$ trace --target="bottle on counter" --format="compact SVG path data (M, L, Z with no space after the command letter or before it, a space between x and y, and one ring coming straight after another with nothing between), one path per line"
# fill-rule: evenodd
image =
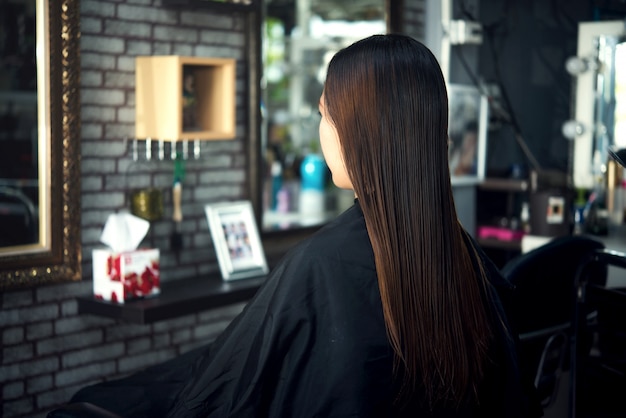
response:
M327 173L328 169L324 160L320 155L312 153L304 157L300 169L301 178L300 201L299 203L300 213L312 217L323 217L325 210L325 189Z
M529 203L525 201L524 201L521 206L520 215L521 229L525 234L529 234L531 232L530 229L530 214Z

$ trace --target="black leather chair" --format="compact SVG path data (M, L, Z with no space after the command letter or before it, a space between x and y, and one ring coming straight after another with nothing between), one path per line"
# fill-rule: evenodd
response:
M571 395L571 418L580 417L608 418L626 416L626 411L623 402L623 395L626 391L626 288L610 288L596 281L587 273L593 268L605 268L612 267L626 271L626 254L608 249L595 251L583 260L576 281L576 300L574 320L574 333L571 345L570 385ZM585 345L586 335L591 335L596 343L590 352ZM597 312L596 320L591 323L586 319L590 312Z
M511 319L520 334L520 358L522 369L531 374L536 386L545 411L555 404L560 386L564 384L566 389L569 381L562 376L563 372L569 369L569 347L573 331L572 327L575 297L575 282L581 263L593 252L604 248L604 243L588 236L562 236L553 239L547 243L509 261L500 271L515 286ZM593 273L594 281L603 284L606 280L606 268L596 265ZM583 346L590 347L591 342L587 341ZM581 335L581 341L585 338Z

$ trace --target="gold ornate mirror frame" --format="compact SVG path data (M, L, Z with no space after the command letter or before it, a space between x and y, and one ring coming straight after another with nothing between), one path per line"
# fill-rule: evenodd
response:
M80 201L80 69L79 47L80 33L80 13L79 0L37 0L38 28L43 29L37 43L37 62L38 72L43 74L43 78L38 77L39 127L41 148L39 158L41 200L47 210L40 240L36 245L3 249L0 253L0 291L51 283L81 280ZM47 105L41 105L42 99Z

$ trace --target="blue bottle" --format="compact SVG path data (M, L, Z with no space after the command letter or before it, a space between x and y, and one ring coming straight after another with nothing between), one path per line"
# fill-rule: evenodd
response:
M301 186L302 190L309 189L323 192L325 187L327 170L326 164L323 158L316 154L310 154L305 156L300 167L302 183Z
M314 154L308 154L304 158L300 167L301 181L300 200L299 205L300 213L307 216L315 218L309 221L317 221L317 217L323 217L325 210L325 194L324 192L328 171L325 161L320 155Z

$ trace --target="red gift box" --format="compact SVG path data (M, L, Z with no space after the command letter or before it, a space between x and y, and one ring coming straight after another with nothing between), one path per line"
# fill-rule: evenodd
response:
M159 261L160 253L158 249L139 249L131 251L115 252L109 249L93 249L93 290L95 298L122 304L129 300L157 295L160 293L160 276Z

